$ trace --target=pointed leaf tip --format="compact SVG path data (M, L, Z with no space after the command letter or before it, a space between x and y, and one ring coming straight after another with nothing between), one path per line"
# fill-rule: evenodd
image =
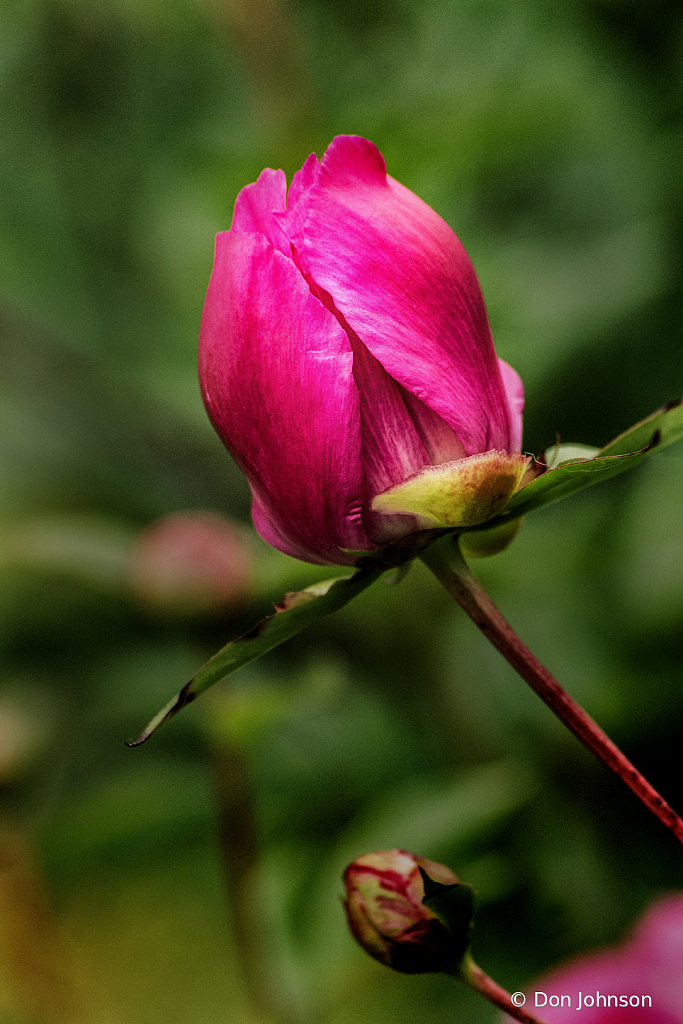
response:
M125 745L130 748L134 748L143 744L159 727L176 714L184 707L195 699L197 694L190 692L191 680L183 689L164 706L150 722L137 739L132 741L125 741Z
M230 675L238 669L262 656L319 619L341 608L382 575L386 567L378 567L374 569L364 568L354 573L317 584L297 594L287 594L283 604L276 606L276 612L257 623L250 631L230 642L214 655L164 708L154 717L137 739L126 743L130 747L140 746L159 728L208 688Z

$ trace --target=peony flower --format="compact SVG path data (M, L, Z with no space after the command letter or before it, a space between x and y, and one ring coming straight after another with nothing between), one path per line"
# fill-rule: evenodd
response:
M660 900L650 908L637 924L630 939L622 945L584 956L561 967L537 983L526 995L526 1008L533 1013L538 1013L550 1024L567 1024L578 1019L583 1024L683 1024L683 893Z
M500 512L519 483L527 461L520 455L524 388L514 370L497 358L477 277L462 244L444 221L413 193L387 175L383 158L372 143L355 135L335 138L321 162L312 153L287 190L284 171L267 169L238 195L231 230L217 235L215 262L202 319L199 352L199 374L204 402L213 425L249 481L253 496L252 514L257 531L270 545L303 560L325 564L353 564L358 555L427 528L474 526Z
M424 886L419 867L433 880L444 885L459 885L458 877L446 866L398 849L363 855L347 867L343 877L346 893L344 904L350 928L358 943L374 958L387 966L404 973L449 972L463 953L463 943L454 937L433 911L423 904Z

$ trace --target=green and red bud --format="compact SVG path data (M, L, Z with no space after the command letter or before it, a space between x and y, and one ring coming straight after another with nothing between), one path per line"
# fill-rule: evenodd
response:
M410 974L432 972L456 973L468 945L473 895L471 888L461 884L455 874L446 866L399 849L365 854L347 867L343 877L346 893L344 903L350 928L357 941L375 959L397 971ZM449 925L453 919L425 904L425 884L421 870L445 898L460 889L466 895L469 908L468 921L454 931Z

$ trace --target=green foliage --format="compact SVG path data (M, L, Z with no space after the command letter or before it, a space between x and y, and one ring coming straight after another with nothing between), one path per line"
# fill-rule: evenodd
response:
M297 592L287 594L283 606L277 608L275 613L259 623L242 636L230 642L211 658L207 663L155 717L139 738L128 745L136 746L142 743L160 726L207 689L242 667L259 658L332 612L336 611L358 595L381 576L382 570L360 570L350 576L328 580Z

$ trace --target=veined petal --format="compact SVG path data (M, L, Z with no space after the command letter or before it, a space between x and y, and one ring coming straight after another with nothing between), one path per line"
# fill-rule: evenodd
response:
M362 514L364 527L371 540L378 545L390 543L416 530L418 526L414 517L401 514L389 517L377 515L371 508L371 500L373 496L412 476L429 463L430 459L403 398L405 393L349 328L347 329L354 355L353 373L360 394L361 414L362 456L365 479L365 497Z
M305 561L315 563L319 561L319 556L317 552L311 551L299 545L291 538L285 535L279 528L277 522L269 511L252 489L252 501L251 512L253 525L261 538L272 547L292 557Z
M393 378L452 427L468 455L493 449L509 451L513 448L510 412L478 280L466 252L448 225L418 197L387 175L383 159L375 147L363 138L346 136L335 139L322 161L320 176L308 194L306 223L291 236L307 273L328 292L352 329Z
M354 357L353 374L360 394L362 433L362 453L368 497L388 488L414 474L431 462L403 398L402 390L381 365L353 334L349 332Z
M359 520L363 495L360 405L353 374L353 359L349 340L333 315L312 294L292 261L270 246L261 235L226 232L217 237L215 265L206 300L200 336L199 371L205 405L217 432L247 477L255 497L260 528L269 521L273 531L265 538L283 549L320 563L347 564L353 560L339 549L366 550L372 548Z
M287 195L287 207L285 212L277 211L273 216L278 225L290 240L299 232L306 218L308 206L309 193L318 180L320 173L320 164L315 153L311 153L301 169L295 173Z

